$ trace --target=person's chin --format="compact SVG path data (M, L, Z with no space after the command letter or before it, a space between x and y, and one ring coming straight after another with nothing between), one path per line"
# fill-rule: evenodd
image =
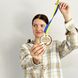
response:
M40 38L42 37L42 35L38 35L35 37Z

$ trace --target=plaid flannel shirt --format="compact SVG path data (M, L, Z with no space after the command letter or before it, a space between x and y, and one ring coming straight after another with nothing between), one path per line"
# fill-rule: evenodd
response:
M47 47L43 56L41 60L41 63L37 65L33 63L32 56L31 57L30 52L29 49L34 45L31 43L26 43L22 45L20 53L20 61L21 65L24 70L25 76L25 78L63 78L62 76L62 72L60 60L62 58L68 54L73 50L78 47L78 34L76 30L72 21L72 20L65 24L66 26L66 30L68 30L71 34L68 33L66 36L66 40L65 40L62 42L57 41L53 41L51 45Z

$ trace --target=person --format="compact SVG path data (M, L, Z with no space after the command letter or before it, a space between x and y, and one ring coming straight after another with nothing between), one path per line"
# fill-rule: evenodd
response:
M30 40L30 39L25 43L22 45L20 53L20 62L25 74L25 78L60 78L64 77L62 75L62 70L60 60L62 58L68 54L73 50L77 48L78 48L78 34L77 29L74 25L73 23L71 14L69 5L68 4L64 2L60 2L59 5L59 9L63 16L65 21L66 32L65 36L66 34L66 40L65 40L62 42L61 42L57 40L52 40L52 43L49 45L45 47L45 45L41 43L41 40L40 42L42 35L43 37L45 25L46 26L48 23L49 22L47 16L43 14L38 14L33 18L32 23L32 27L33 33L35 37L35 39L34 40Z

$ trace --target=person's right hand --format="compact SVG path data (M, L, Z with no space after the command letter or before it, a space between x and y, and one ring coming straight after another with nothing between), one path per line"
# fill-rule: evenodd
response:
M32 57L33 61L35 64L39 64L41 60L42 56L44 53L45 52L43 47L42 44L34 44L30 51L30 53Z

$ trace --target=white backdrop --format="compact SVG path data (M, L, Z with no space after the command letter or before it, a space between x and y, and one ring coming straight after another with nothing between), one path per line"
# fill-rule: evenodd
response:
M42 13L46 14L49 18L49 20L53 11L54 7L52 0L4 0L0 0L0 78L24 78L24 74L22 68L20 67L19 58L19 53L21 45L26 41L26 39L33 37L31 26L31 22L34 15L38 13ZM78 49L76 50L75 50L70 54L66 56L66 57L62 59L62 66L63 70L64 78L78 78L78 73L77 75L78 69ZM61 41L65 39L65 31L64 20L60 12L58 11L54 19L49 33L53 36L53 39L57 39ZM77 12L78 6L78 0L69 0L67 2L69 1L70 7L71 5L72 16L75 22L77 28L78 22L77 23L78 18L78 10ZM53 0L54 1L56 0Z

